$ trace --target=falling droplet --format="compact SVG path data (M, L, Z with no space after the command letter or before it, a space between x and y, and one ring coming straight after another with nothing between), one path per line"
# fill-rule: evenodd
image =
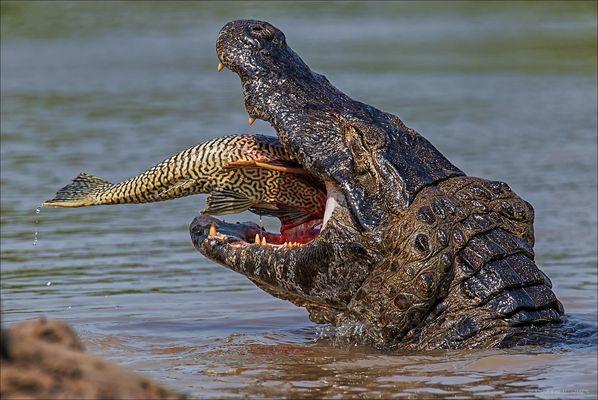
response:
M35 212L36 216L34 221L35 227L33 243L33 246L37 246L39 239L39 229L38 224L39 226L39 220L38 216L40 213L43 206L43 204L41 205L35 209Z

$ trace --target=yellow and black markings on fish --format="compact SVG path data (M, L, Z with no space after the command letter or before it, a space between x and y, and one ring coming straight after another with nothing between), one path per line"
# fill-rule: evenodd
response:
M282 217L292 220L300 219L323 211L326 196L322 185L314 181L286 151L276 138L262 135L237 135L218 138L185 150L169 158L131 179L115 184L89 174L81 173L68 185L58 191L55 197L45 202L44 205L64 207L79 207L112 204L132 204L163 201L195 194L208 193L207 207L202 213L218 215L236 213L247 210Z

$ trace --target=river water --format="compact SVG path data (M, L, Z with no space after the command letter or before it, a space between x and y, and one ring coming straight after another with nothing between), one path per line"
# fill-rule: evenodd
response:
M557 398L595 398L597 387L597 150L596 3L330 3L2 3L1 65L1 285L3 324L44 316L69 321L85 339L88 349L163 381L174 388L201 397L381 397L450 396L456 398L487 396ZM179 150L217 136L234 133L275 133L261 120L248 127L237 77L227 71L217 75L214 45L218 29L229 20L249 17L268 20L285 31L289 44L314 68L351 96L397 115L424 135L467 174L505 181L536 208L537 261L551 278L570 318L594 336L587 344L488 350L386 354L359 347L338 347L325 338L326 330L310 322L305 311L259 290L245 278L203 258L190 243L187 225L204 205L204 197L198 196L157 204L69 209L35 208L82 170L113 181L130 177Z

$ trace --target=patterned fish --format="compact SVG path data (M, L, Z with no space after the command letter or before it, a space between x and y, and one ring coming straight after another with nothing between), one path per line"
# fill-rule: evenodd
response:
M92 175L81 173L68 185L58 191L54 198L43 203L48 206L77 207L113 204L133 204L163 201L196 194L209 194L205 214L219 215L237 213L248 210L259 214L276 216L286 225L295 225L315 215L323 215L326 196L324 186L308 174L286 151L275 137L259 135L237 135L218 138L185 150L169 158L131 179L114 184Z

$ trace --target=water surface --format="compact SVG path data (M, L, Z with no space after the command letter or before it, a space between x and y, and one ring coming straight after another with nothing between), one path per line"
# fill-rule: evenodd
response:
M275 133L261 120L248 127L237 77L227 71L216 75L215 37L220 27L233 18L250 17L268 20L284 30L291 46L315 69L353 97L398 115L410 126L420 131L458 166L471 175L503 180L536 207L537 261L552 280L571 320L595 333L597 322L597 154L596 3L420 3L245 3L2 3L1 96L1 290L4 322L9 324L43 315L72 322L91 350L150 375L180 390L202 397L374 397L453 396L457 398L488 396L558 398L596 397L596 344L492 350L386 354L359 347L336 346L324 337L325 331L308 320L306 311L260 291L243 277L203 258L191 245L187 225L204 205L204 197L198 196L157 204L69 209L34 209L79 172L85 171L113 181L127 178L180 150L225 133Z

